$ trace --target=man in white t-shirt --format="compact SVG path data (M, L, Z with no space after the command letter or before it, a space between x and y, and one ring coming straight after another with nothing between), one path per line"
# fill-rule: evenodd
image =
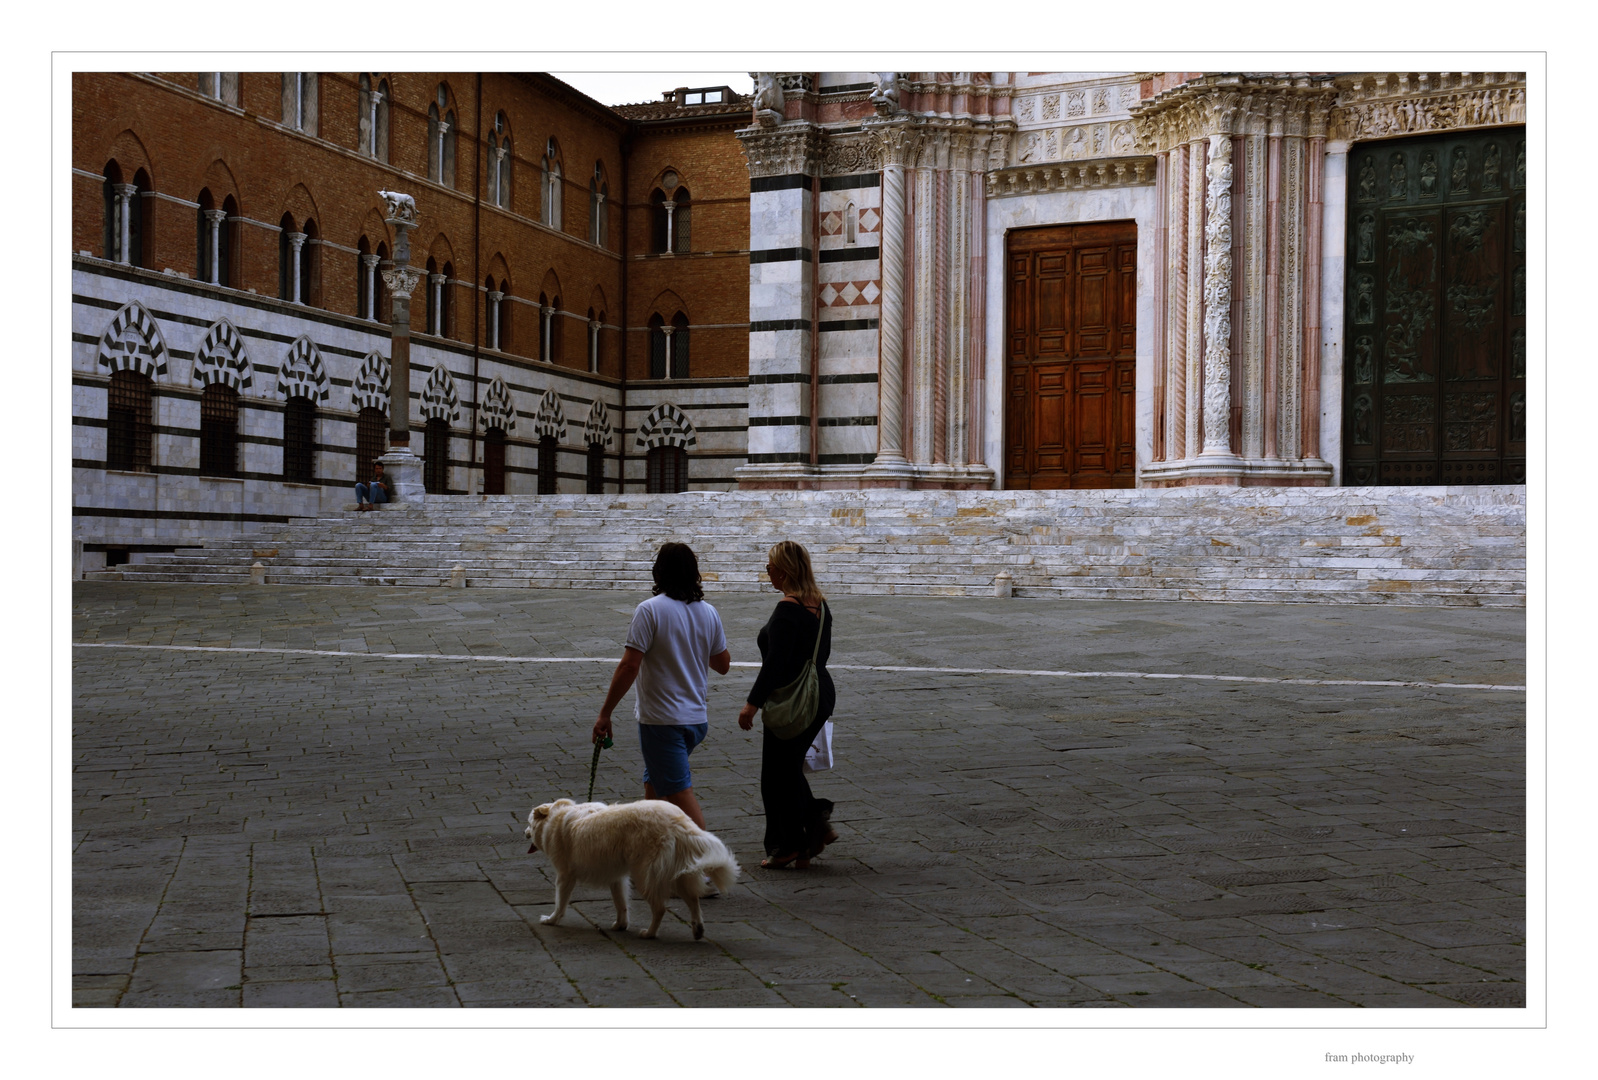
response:
M653 567L654 594L635 609L623 652L592 733L596 742L612 734L611 713L637 680L636 711L645 766L643 776L646 798L666 800L682 809L701 829L706 825L693 788L687 757L708 732L707 696L709 668L726 675L731 658L718 612L704 600L697 559L687 544L667 543L660 548Z

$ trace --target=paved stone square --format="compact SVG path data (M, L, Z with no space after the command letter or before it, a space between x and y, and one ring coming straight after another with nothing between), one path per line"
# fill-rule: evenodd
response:
M694 943L676 901L657 941L608 930L609 895L584 889L563 927L540 926L553 901L552 873L521 835L531 805L587 789L591 726L638 594L557 590L235 587L81 583L74 589L73 930L75 1004L82 1006L1516 1007L1525 1003L1525 692L1525 661L1523 610L869 597L838 597L834 646L838 768L811 781L837 805L838 842L806 872L761 870L758 740L734 724L754 669L712 678L712 733L692 759L709 826L735 850L746 872L729 896L705 902L706 940ZM755 635L776 597L715 593L737 664L756 660ZM636 737L621 724L617 748L603 755L594 797L615 802L640 797Z

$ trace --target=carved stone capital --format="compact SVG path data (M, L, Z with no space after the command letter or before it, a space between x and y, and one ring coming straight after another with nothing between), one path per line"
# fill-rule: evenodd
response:
M379 264L381 260L379 255L374 254L363 254L360 259L368 271L375 269Z
M409 297L417 286L426 275L424 270L408 266L403 266L382 270L382 277L385 285L391 296L400 296Z
M901 120L889 123L874 124L869 122L865 125L868 136L872 141L883 166L911 167L917 162L924 134L916 123Z
M500 291L489 291L487 294L489 300L497 304L503 300L505 294Z
M1130 108L1140 147L1158 152L1215 135L1265 134L1306 135L1322 122L1336 90L1328 77L1289 73L1228 73L1203 76L1170 88Z
M797 121L774 128L744 128L736 133L748 162L751 177L803 174L815 175L821 167L822 151L822 133L808 122Z
M207 210L202 212L208 221L213 225L219 225L226 221L227 213L225 210Z

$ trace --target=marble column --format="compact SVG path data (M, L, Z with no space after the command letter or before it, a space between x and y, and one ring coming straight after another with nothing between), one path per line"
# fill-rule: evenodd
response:
M496 291L490 291L487 295L489 302L489 310L490 350L499 351L500 306L504 296L504 292Z
M209 247L210 255L208 273L208 281L213 284L219 284L220 264L220 251L219 242L221 229L227 215L225 210L209 210L204 212L209 226Z
M588 325L588 351L589 371L596 374L599 368L598 347L599 332L602 324L597 320L589 320Z
M675 327L669 324L662 327L662 331L664 338L664 362L663 379L670 380L673 376L673 335Z
M554 363L552 352L552 322L555 312L554 306L544 305L539 308L541 319L540 323L541 343L540 359L549 363Z
M1231 297L1233 270L1232 239L1232 139L1228 133L1210 136L1208 151L1205 234L1204 295L1203 449L1200 456L1211 459L1233 459L1230 443L1231 389Z
M130 227L131 199L137 195L137 187L132 184L118 184L113 186L116 202L118 248L115 261L128 265L132 264L130 245Z
M912 153L912 136L902 128L894 128L879 137L885 153L882 174L882 213L880 247L881 285L879 332L879 358L878 451L870 470L886 478L908 473L904 439L904 352L906 287L905 274L907 191L906 158Z
M379 458L393 482L396 502L419 501L426 494L422 478L422 462L410 449L410 312L412 292L425 276L425 271L411 266L409 233L416 223L415 206L406 200L402 203L389 202L390 214L384 221L395 230L396 240L392 264L381 273L391 299L391 385L389 451Z
M366 309L364 313L364 318L371 321L376 321L376 302L375 289L377 269L381 260L377 254L365 254L361 258L366 274Z
M297 232L292 232L287 234L290 246L291 278L291 292L290 301L296 303L303 303L303 297L301 277L301 261L300 254L308 234Z
M446 279L444 274L436 273L428 276L430 295L430 302L428 306L429 319L426 333L441 337L444 332L443 320L442 293L444 283Z

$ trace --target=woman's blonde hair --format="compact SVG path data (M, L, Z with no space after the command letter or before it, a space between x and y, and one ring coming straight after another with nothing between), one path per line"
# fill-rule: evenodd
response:
M817 604L826 599L816 583L810 558L805 548L797 542L785 540L773 546L768 553L768 559L773 569L785 578L789 593L795 595L804 603Z

